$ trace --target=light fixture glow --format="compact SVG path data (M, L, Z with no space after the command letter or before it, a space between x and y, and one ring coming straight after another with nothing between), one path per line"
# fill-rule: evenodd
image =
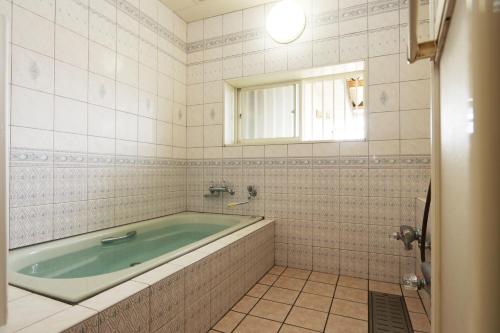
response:
M299 38L305 29L306 19L303 8L301 6L296 0L282 0L272 7L267 17L266 25L266 29L271 38L278 43L283 44L288 44Z

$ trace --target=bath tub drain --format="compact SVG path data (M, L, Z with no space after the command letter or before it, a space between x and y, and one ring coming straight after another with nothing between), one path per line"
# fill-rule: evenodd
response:
M130 264L129 267L131 267L141 264L141 262L134 262Z
M369 333L413 333L412 325L411 324L405 302L402 296L388 294L369 291Z

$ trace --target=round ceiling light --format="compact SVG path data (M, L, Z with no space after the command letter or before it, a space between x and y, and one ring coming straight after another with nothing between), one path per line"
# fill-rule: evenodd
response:
M282 44L287 44L292 42L301 36L305 28L306 23L306 19L303 8L301 6L296 0L282 0L272 7L267 17L266 25L266 29L271 38L276 42Z

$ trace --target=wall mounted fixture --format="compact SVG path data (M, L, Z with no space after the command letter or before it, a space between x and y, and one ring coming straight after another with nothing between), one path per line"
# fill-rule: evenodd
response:
M250 185L247 187L248 194L247 201L237 202L231 202L227 204L227 207L230 208L242 205L247 204L253 199L257 196L257 191L255 187L256 186Z
M218 185L211 183L208 188L209 193L204 195L206 197L214 197L212 196L218 197L220 194L225 192L231 194L229 195L233 195L236 193L235 192L232 188L225 184L223 180L222 184Z
M346 80L346 82L350 104L353 110L364 110L364 80L359 78L353 78Z
M301 36L306 26L306 17L302 6L295 0L282 0L274 5L268 13L266 23L266 29L271 38L276 42L282 44L287 44L293 42Z

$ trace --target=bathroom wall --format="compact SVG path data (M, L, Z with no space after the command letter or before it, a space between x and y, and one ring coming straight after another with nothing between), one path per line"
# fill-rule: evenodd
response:
M186 24L157 0L0 0L2 11L12 18L12 105L10 117L10 244L12 248L88 232L185 210L185 186Z
M187 210L235 214L253 214L276 218L276 264L394 282L398 282L401 274L415 271L415 252L405 252L400 244L387 236L403 224L415 224L415 197L424 196L430 176L429 108L430 104L430 71L428 61L409 66L405 62L407 23L407 0L390 0L303 0L307 13L307 29L299 40L287 46L275 44L265 33L265 18L270 4L190 23L187 29ZM223 146L223 80L247 76L350 62L364 59L367 69L368 92L367 140L362 142L307 143L283 145ZM223 180L235 187L237 194L232 198L226 194L221 198L204 197L209 183ZM226 207L227 202L246 199L246 185L256 185L259 194L250 204L231 209ZM420 39L428 39L428 1L421 1Z

